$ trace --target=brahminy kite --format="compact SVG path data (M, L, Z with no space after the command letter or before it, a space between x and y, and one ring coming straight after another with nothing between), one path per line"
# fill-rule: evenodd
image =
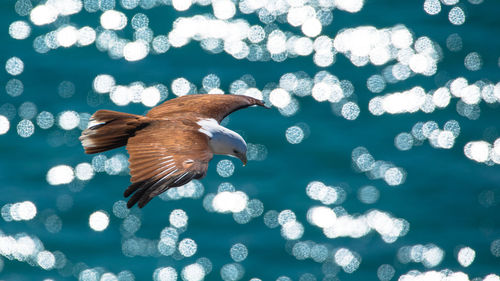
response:
M88 128L84 130L79 138L87 154L97 153L120 147L125 145L130 156L129 165L132 183L124 192L125 197L132 195L127 204L128 209L137 203L140 208L144 207L151 199L171 188L183 185L194 179L199 179L204 177L213 154L229 155L239 158L245 165L247 161L246 155L247 145L243 138L237 133L220 125L221 121L234 111L254 105L265 106L263 102L252 97L237 95L201 94L184 96L169 100L160 105L153 108L144 116L105 110L99 110L90 117Z

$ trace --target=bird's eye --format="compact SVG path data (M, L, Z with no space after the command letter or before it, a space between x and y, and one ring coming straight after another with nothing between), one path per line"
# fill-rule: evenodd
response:
M237 150L233 149L233 153L237 154L238 153Z

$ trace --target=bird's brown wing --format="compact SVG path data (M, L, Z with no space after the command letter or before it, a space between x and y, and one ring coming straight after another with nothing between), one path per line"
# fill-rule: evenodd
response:
M132 195L127 204L130 209L136 202L141 209L154 197L172 187L183 185L194 179L202 178L206 174L208 163L213 156L208 144L208 137L198 131L199 127L194 121L184 120L164 120L155 120L147 127L137 132L137 134L129 139L127 147L130 156L129 160L130 166L131 184L124 193L125 198Z
M149 111L146 116L152 118L162 118L179 114L183 114L187 111L195 113L202 117L215 119L220 123L226 116L237 110L254 105L265 106L263 102L251 97L240 95L207 94L206 94L199 94L195 95L188 95L169 100Z

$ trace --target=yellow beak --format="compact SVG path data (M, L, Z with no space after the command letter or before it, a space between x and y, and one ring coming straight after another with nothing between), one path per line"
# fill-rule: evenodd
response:
M240 155L239 158L242 162L244 167L247 163L247 158L246 154L242 154L244 155Z

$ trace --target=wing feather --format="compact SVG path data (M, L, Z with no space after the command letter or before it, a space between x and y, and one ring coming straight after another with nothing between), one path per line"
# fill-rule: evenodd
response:
M129 139L127 149L130 155L129 160L130 164L131 184L124 193L125 198L132 195L127 204L129 208L137 203L140 208L144 207L151 199L172 187L180 186L196 178L200 178L204 176L208 167L208 163L212 157L212 153L208 145L208 137L198 131L199 127L194 120L190 122L186 119L179 120L173 119L158 119Z
M185 115L187 110L204 118L212 118L216 120L220 123L226 116L237 110L254 105L265 106L263 102L254 98L242 95L228 95L200 94L195 95L188 95L169 100L149 111L146 116L152 118L164 118L176 115Z
M134 162L134 166L139 165L147 165L151 160L151 154L150 156L146 156L144 157L140 156L136 157ZM159 159L157 160L161 160L166 164L170 162L172 162L175 160L171 157L173 156L168 156Z

